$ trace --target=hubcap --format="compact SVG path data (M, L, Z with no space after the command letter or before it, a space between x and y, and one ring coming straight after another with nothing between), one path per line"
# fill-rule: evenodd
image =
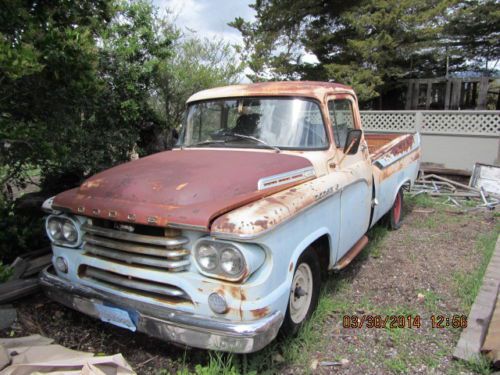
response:
M309 309L312 297L313 285L313 279L311 270L308 264L302 262L297 268L293 279L290 300L290 316L292 321L297 324L301 323L305 318Z

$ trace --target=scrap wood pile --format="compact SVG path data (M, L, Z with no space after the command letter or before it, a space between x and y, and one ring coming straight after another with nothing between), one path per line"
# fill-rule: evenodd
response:
M422 194L426 194L430 196L447 198L444 203L455 206L465 211L488 210L492 210L500 204L500 195L490 191L487 191L484 187L473 183L473 178L468 185L434 174L425 175L421 170L419 177L412 187L411 195L416 196Z
M38 280L38 273L45 267L50 264L52 255L50 247L46 247L38 250L35 250L17 257L9 267L12 270L9 279L5 282L0 284L0 304L10 302L38 291L39 287Z

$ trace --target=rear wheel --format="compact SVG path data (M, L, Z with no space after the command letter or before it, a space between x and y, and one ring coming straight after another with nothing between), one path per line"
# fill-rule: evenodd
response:
M283 335L290 336L296 334L300 328L310 317L316 308L318 303L321 280L321 271L317 254L314 250L308 249L299 259L293 276L288 305L281 331Z
M401 188L398 192L393 205L388 215L388 225L390 230L396 230L400 228L402 223L403 207L403 191Z

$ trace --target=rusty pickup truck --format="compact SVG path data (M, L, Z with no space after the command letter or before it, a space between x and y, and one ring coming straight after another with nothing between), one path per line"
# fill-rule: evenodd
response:
M382 219L394 230L401 226L403 193L415 180L420 166L420 134L394 134L372 135L363 133L357 98L352 89L340 84L317 82L270 82L210 89L199 92L189 98L179 143L173 150L162 152L114 167L89 178L80 187L61 193L45 202L46 228L53 250L52 265L41 273L41 284L49 297L65 305L106 322L182 345L241 353L254 352L266 346L280 332L293 335L311 315L317 305L322 277L330 270L343 269L368 243L365 233Z

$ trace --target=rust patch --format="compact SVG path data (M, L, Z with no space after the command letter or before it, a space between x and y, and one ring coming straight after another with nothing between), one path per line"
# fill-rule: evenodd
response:
M193 95L188 99L188 103L196 101L225 97L265 96L290 96L294 97L301 96L311 97L316 99L322 101L326 95L337 93L348 93L354 96L352 88L341 84L315 81L271 81L269 82L261 82L250 84L239 85L220 87L201 91Z
M98 188L101 184L103 181L102 177L98 179L93 179L89 180L82 184L81 188L82 190L94 188Z
M380 171L379 178L379 182L380 182L390 177L395 173L405 167L416 161L421 157L421 153L420 149L416 149L416 150L395 163L384 169Z
M292 272L294 263L292 262L291 261L289 268L289 272Z
M256 220L253 224L253 225L258 226L259 226L263 229L267 229L268 227L268 221L266 220Z
M261 308L253 310L250 311L253 317L257 319L265 317L269 312L269 308L267 307L263 307L265 308Z

